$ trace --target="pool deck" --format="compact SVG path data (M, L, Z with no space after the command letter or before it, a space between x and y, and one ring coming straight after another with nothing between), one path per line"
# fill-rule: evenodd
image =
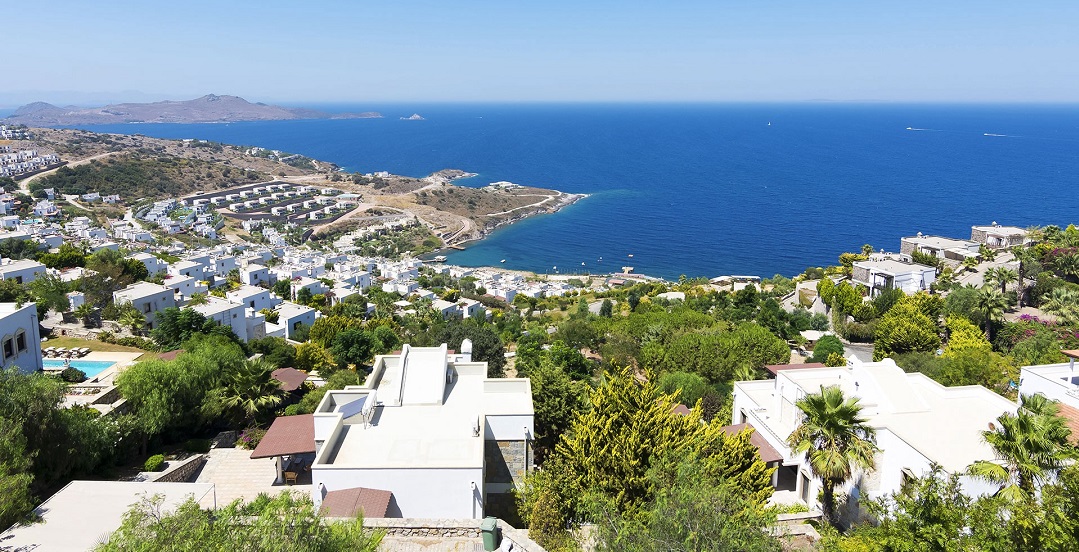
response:
M103 361L114 362L114 365L104 370L96 376L87 380L91 382L112 382L113 378L122 370L135 363L136 360L145 353L91 351L87 355L75 360L92 361Z

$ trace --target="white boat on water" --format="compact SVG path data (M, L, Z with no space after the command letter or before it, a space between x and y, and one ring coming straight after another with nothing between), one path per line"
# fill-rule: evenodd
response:
M444 262L447 260L447 256L440 255L438 256L433 257L434 262Z

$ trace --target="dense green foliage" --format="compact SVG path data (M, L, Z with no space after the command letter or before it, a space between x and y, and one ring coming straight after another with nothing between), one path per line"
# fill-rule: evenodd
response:
M204 510L191 498L172 512L164 512L162 496L145 497L125 514L120 527L108 537L108 541L94 549L100 552L114 552L172 550L225 550L338 552L351 551L376 552L384 534L364 528L362 518L325 523L308 498L285 491L270 498L263 494L246 504L238 500L218 510Z
M553 518L555 524L588 515L587 496L598 494L618 513L632 517L645 510L657 495L656 481L649 478L649 470L670 458L693 456L699 460L701 472L738 492L750 502L762 504L772 492L770 484L771 470L762 463L746 432L731 436L725 433L720 422L702 423L700 410L695 408L686 417L673 412L675 397L661 393L656 383L637 381L628 370L605 374L603 383L590 396L589 409L575 416L544 464L544 470L531 475L522 497L522 510L529 522L543 528Z
M613 552L693 552L706 550L717 552L760 552L781 550L779 541L766 532L766 527L774 522L774 515L740 493L721 478L713 476L693 457L673 465L659 464L648 473L656 493L637 516L620 511L605 495L591 495L589 507L591 517L598 520L597 550Z

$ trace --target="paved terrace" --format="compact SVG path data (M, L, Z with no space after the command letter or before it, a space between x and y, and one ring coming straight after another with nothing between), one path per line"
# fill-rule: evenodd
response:
M250 459L251 450L236 448L215 448L206 455L207 461L196 477L196 483L212 483L215 487L217 506L222 507L239 498L248 503L262 493L273 495L285 491L294 491L310 497L311 486L309 473L299 479L301 484L291 485L275 484L276 471L274 458Z

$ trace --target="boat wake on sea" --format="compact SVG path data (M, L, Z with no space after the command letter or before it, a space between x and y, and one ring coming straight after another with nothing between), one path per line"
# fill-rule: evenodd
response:
M983 133L983 136L990 137L1008 137L1008 135L1001 134L987 133Z

